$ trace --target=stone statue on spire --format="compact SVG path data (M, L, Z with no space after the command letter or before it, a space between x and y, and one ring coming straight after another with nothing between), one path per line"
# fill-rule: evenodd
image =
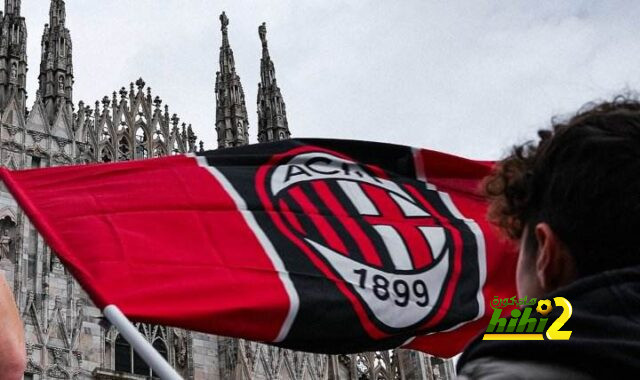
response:
M262 23L258 29L259 34L262 44L262 55L260 67L260 76L261 80L258 86L257 108L258 118L258 142L264 142L288 139L290 135L287 118L285 104L280 89L277 84L274 65L269 54L266 36L266 24Z
M266 28L266 24L264 21L259 27L258 29L260 38L262 42L263 47L266 47L267 45L266 32L267 34Z
M222 44L220 48L220 59L219 57L220 68L216 75L216 83L215 87L216 99L216 131L218 139L218 147L222 148L234 146L246 145L249 140L248 129L249 125L245 101L245 97L240 78L236 72L233 54L229 41L227 28L229 21L224 11L220 16L222 36ZM191 143L195 144L195 140Z
M229 20L224 11L222 13L220 16L221 26L221 30L224 32L226 32L227 27L229 24Z

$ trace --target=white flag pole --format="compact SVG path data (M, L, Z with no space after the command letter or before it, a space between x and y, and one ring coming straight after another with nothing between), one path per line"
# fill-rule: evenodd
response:
M104 308L103 313L108 320L113 324L138 354L152 369L154 374L165 380L184 380L175 370L155 349L143 336L138 330L127 318L116 305L109 305Z

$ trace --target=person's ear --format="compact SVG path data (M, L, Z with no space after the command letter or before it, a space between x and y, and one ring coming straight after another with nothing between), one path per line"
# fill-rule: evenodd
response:
M538 250L536 260L536 274L539 285L545 293L552 291L572 281L575 275L575 269L573 259L566 247L553 230L547 223L539 223L534 227L534 232L537 242Z

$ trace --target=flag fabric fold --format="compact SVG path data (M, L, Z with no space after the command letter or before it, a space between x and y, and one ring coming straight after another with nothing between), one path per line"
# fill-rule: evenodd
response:
M117 163L81 165L19 171L0 170L3 181L40 233L100 309L115 304L132 320L176 326L216 334L256 340L305 351L339 353L387 349L402 346L441 356L454 356L486 325L491 313L490 299L515 296L515 248L499 238L485 218L486 204L478 191L480 180L490 172L492 163L470 160L438 152L388 144L344 140L300 139L178 156Z

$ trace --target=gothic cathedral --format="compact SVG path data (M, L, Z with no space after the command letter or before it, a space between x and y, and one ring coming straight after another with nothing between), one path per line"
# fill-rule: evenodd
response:
M73 56L71 34L65 23L65 0L50 0L49 23L45 24L41 42L41 56L38 79L39 87L28 109L26 87L27 59L27 33L25 19L21 14L21 0L4 0L4 12L0 13L0 164L11 169L33 168L97 162L113 162L186 153L204 149L190 126L169 112L169 107L140 79L90 105L82 102L73 103ZM28 363L24 379L152 379L154 374L113 327L108 324L23 214L4 186L0 183L0 267L12 288L25 325ZM185 379L303 379L307 380L342 379L440 379L452 376L451 362L413 352L400 350L395 351L333 356L296 352L242 340L220 337L157 325L137 324L140 331ZM216 115L215 124L218 148L249 144L249 124L243 88L237 73L228 33L229 20L223 12L220 17L222 37L218 70L215 80ZM258 117L257 142L287 139L290 135L284 99L276 80L274 64L268 50L266 24L258 27L262 50L260 77L257 100Z

